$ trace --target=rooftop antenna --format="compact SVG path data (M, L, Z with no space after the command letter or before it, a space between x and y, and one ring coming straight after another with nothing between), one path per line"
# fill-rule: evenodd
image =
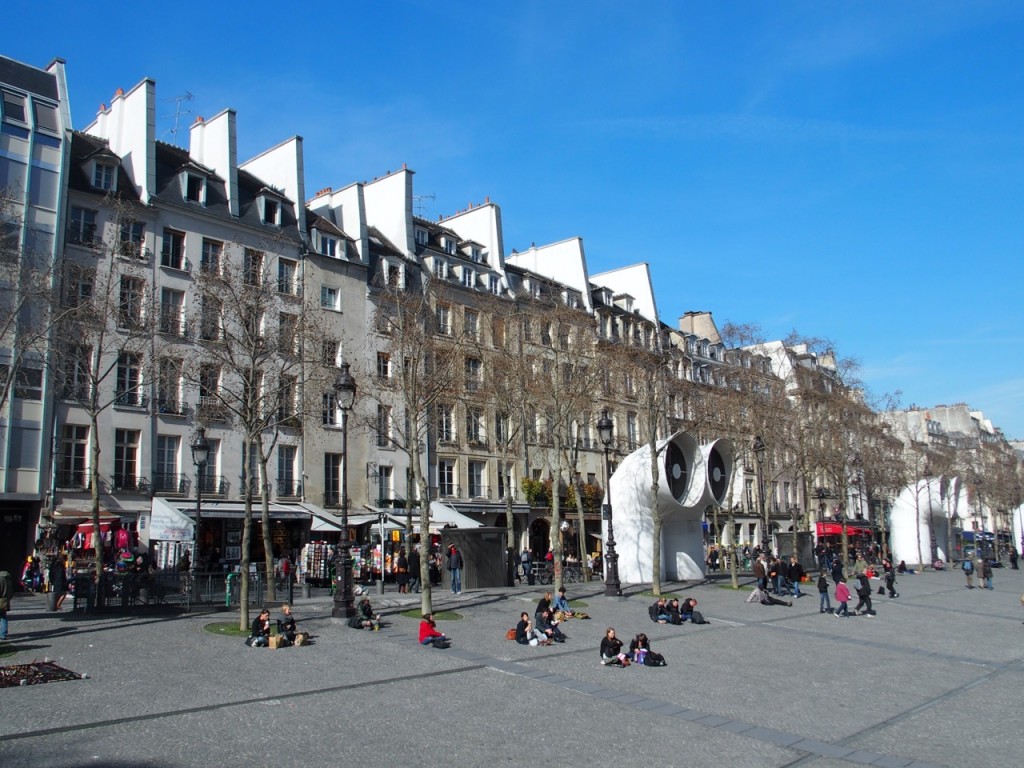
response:
M173 128L168 131L172 135L175 145L179 128L180 118L184 115L188 115L192 114L191 110L182 110L182 102L190 102L194 100L194 95L190 92L186 91L183 95L179 95L173 98L176 103Z
M419 218L424 218L424 213L426 206L422 201L427 200L434 201L436 196L433 194L428 194L426 195L414 195L413 197L416 214Z

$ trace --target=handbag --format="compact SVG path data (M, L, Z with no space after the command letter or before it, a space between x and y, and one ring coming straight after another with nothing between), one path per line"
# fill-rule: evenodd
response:
M506 640L516 640L516 628L511 628L507 630L507 631L505 636Z
M438 648L445 649L450 647L450 641L445 637L433 638L432 643L433 647Z

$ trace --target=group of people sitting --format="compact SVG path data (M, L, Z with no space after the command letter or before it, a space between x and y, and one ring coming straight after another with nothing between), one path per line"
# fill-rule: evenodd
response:
M600 647L601 664L607 666L627 667L633 664L640 664L648 666L666 666L664 656L651 650L650 641L646 633L638 633L630 643L628 653L623 651L623 642L617 638L614 628L608 627Z
M277 647L284 647L294 645L303 645L308 639L308 633L297 631L295 618L289 604L283 604L281 608L282 616L276 622ZM249 647L267 647L271 645L271 637L276 635L272 632L269 608L263 608L258 615L252 622L250 635L246 642Z
M652 621L659 624L670 624L679 625L689 621L694 624L704 624L709 623L703 616L700 611L696 610L697 602L694 598L685 598L681 603L676 597L669 600L660 596L653 605L649 607L649 615Z
M554 598L550 592L545 593L538 602L533 619L525 611L520 614L520 619L515 629L515 639L518 644L535 646L566 642L567 637L559 628L563 620L573 617L573 612L569 609L564 587L559 590L558 598Z

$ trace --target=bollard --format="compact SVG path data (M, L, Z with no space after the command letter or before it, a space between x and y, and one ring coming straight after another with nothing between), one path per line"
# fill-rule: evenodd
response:
M233 582L236 575L233 573L228 573L225 582L226 586L225 595L225 606L230 608L232 603L232 596Z
M306 600L311 598L311 585L308 581L304 581L302 586L303 588L303 596Z

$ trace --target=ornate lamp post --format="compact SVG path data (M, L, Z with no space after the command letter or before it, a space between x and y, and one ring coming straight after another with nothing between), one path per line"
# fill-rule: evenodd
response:
M604 472L605 488L609 499L606 507L608 526L607 550L605 554L606 563L605 596L621 596L621 586L619 578L617 564L618 556L615 550L615 545L613 525L613 513L610 490L609 449L613 435L613 421L609 418L607 409L604 409L596 425L600 439L604 447Z
M352 591L352 571L349 535L348 462L348 450L347 429L348 415L353 406L356 395L356 383L350 372L350 365L345 361L341 366L333 386L338 404L342 412L342 459L343 465L341 479L342 529L341 540L335 554L335 567L336 585L332 615L336 618L350 618L356 614Z
M762 538L762 550L767 556L771 555L770 542L771 544L769 512L765 504L764 483L764 462L766 447L761 437L757 435L752 442L751 449L754 453L758 464L758 483L759 507L763 523Z
M198 568L200 549L200 534L202 507L202 494L205 471L209 456L210 445L205 435L205 428L198 428L194 441L190 446L193 463L196 468L196 511L193 542L193 551L191 565L191 578L193 590L196 582L195 578ZM193 601L195 597L193 593L192 597Z

